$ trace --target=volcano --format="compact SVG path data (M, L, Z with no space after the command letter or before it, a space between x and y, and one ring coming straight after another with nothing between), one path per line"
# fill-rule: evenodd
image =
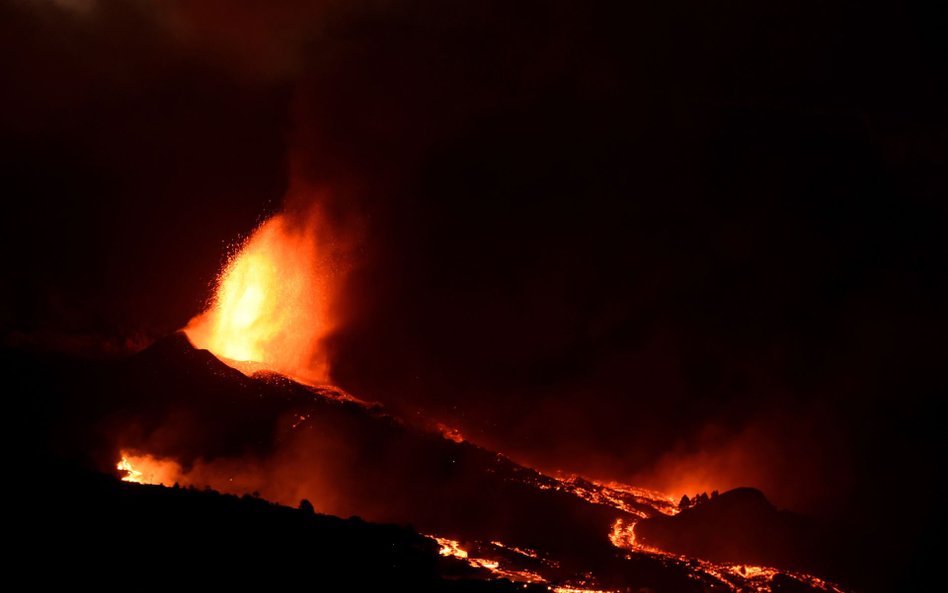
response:
M679 511L677 502L663 494L623 484L598 482L573 475L547 475L470 442L428 420L397 418L380 405L363 401L335 387L306 385L267 370L245 375L177 333L126 359L94 362L9 352L21 402L36 402L23 417L42 418L50 427L47 447L35 452L32 463L61 469L49 496L98 502L86 505L92 523L111 524L118 510L150 527L123 526L123 538L141 544L169 539L155 518L177 516L175 533L232 542L239 530L290 531L294 555L326 558L334 537L343 549L362 538L397 552L415 570L399 572L399 578L420 587L443 581L434 567L442 556L463 561L475 582L550 587L560 591L594 590L711 591L840 591L824 577L836 577L832 562L817 563L796 553L812 534L756 520L776 512L759 493L727 492L704 504ZM731 526L745 534L749 511L756 538L791 543L759 555L752 545L715 555ZM182 550L163 549L165 559L186 558ZM302 511L279 511L287 506L318 511L317 521ZM701 545L681 544L696 533ZM186 529L184 516L202 517ZM371 524L403 524L402 531ZM328 516L357 518L334 523Z

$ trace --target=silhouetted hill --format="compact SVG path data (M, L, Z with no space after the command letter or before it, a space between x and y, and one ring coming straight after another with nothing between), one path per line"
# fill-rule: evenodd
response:
M112 367L97 381L99 393L94 397L114 399L102 408L107 413L86 423L95 438L109 437L95 462L101 471L112 470L121 447L179 460L185 467L238 465L247 472L255 464L268 466L267 484L247 486L267 498L292 504L305 495L322 511L342 516L359 515L370 520L413 524L422 530L461 539L489 539L529 548L543 546L572 557L615 553L606 536L615 517L614 509L589 504L565 493L523 484L536 474L495 453L467 443L457 443L388 415L382 408L339 399L331 388L315 389L268 373L248 377L224 364L208 352L194 349L182 334L177 334Z
M680 554L721 562L743 563L805 570L838 578L844 569L836 558L846 554L847 550L837 548L845 544L853 552L853 542L844 542L840 534L832 533L824 526L803 516L788 511L778 510L758 489L743 487L728 491L688 508L673 516L660 515L643 520L636 525L636 536L641 543Z
M303 520L308 527L259 523L264 516L295 522L301 513L259 502L181 490L109 485L87 478L90 472L113 474L122 449L179 463L181 483L203 490L205 484L237 495L258 490L262 498L294 506L307 497L319 512L344 517L358 515L372 522L411 525L420 532L458 540L485 559L505 561L505 566L538 574L551 583L583 584L593 588L621 590L630 586L671 593L730 590L741 577L730 575L728 583L696 564L614 546L609 537L616 522L659 516L667 502L582 481L563 482L516 464L504 456L466 442L455 442L419 424L393 417L379 406L358 402L333 387L310 387L268 372L246 377L178 334L159 341L137 355L122 360L92 361L8 351L4 357L21 442L32 443L19 457L26 483L45 483L40 509L53 509L43 530L64 543L56 555L70 555L69 545L87 554L153 556L165 562L201 562L208 554L271 567L273 571L289 570L284 548L298 549L289 565L309 566L313 553L338 560L325 563L357 569L351 558L372 555L391 560L378 546L395 545L392 554L408 554L406 580L427 584L437 575L414 550L413 531L366 530L402 541L380 539L361 550L356 530L326 518ZM734 508L714 520L737 528L742 512L766 522L773 510L760 494L738 493L719 496L713 508ZM90 552L82 539L86 533L100 533L122 543L103 551ZM50 468L62 466L84 468L78 478ZM364 570L387 576L387 570L366 563ZM751 548L733 548L736 555ZM756 542L763 534L746 536Z
M497 593L535 589L503 580L486 581L484 572L455 559L439 556L437 543L405 527L368 523L358 518L342 519L278 505L248 495L240 497L210 491L131 484L106 476L59 466L56 471L61 481L55 492L39 493L25 508L28 528L23 530L20 549L42 550L47 566L34 576L44 584L96 583L106 590L125 588L135 590L159 585L187 589L202 585L218 591L223 587L239 587L240 591L256 583L268 590L293 585L312 590L375 590L447 591Z

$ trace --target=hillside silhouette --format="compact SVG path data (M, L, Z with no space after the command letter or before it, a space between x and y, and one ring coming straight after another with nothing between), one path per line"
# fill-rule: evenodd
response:
M486 580L487 574L456 559L439 556L439 544L407 527L369 523L355 516L347 519L313 513L310 509L278 505L249 495L239 497L206 490L125 483L112 476L92 473L62 465L55 468L62 481L56 492L43 494L29 502L29 527L22 535L27 548L42 549L52 565L38 577L47 584L65 584L78 581L99 583L105 588L163 586L247 587L255 582L270 588L302 584L320 590L353 590L406 588L410 590L495 593L535 589L503 580Z
M27 535L37 545L56 546L56 557L67 557L80 568L117 558L155 558L144 570L164 574L183 562L217 572L222 564L290 579L299 570L312 570L316 578L379 580L415 588L470 587L485 574L462 563L445 569L434 542L417 533L455 539L482 557L542 576L546 581L619 590L632 584L658 592L683 593L732 588L694 564L616 547L609 538L614 522L642 520L637 535L663 549L705 559L811 569L820 575L849 573L835 568L861 560L861 549L827 550L753 490L729 492L665 520L661 501L610 489L586 480L563 481L522 466L491 450L446 438L423 423L394 417L379 405L357 401L332 386L310 387L271 373L241 374L177 333L126 359L95 361L10 350L4 358L15 396L11 400L22 441L33 444L16 461L24 475L47 485L27 501L43 527ZM180 467L180 488L147 487L117 482L114 468L122 449L174 460ZM773 580L783 590L814 590L788 576ZM734 533L725 547L708 534ZM316 512L295 509L305 497ZM807 556L788 541L811 546ZM513 553L514 549L538 551L536 556ZM208 486L237 497L204 491ZM365 521L335 518L361 516Z

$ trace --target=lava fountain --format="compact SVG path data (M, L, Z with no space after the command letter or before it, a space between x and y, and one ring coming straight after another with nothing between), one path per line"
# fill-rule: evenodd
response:
M301 217L278 214L262 223L229 259L217 281L213 298L208 309L191 320L184 331L195 346L209 350L225 362L247 374L262 370L271 370L308 383L321 383L328 379L328 361L322 342L332 329L331 308L338 269L330 254L321 249L321 218L315 209Z

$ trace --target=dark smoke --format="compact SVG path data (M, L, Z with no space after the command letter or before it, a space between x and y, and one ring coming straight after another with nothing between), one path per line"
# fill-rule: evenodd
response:
M156 4L102 1L79 13L55 3L2 3L0 29L5 90L0 98L0 151L10 227L3 248L13 259L0 317L6 334L117 337L136 343L181 328L202 306L227 245L280 205L292 182L328 190L327 211L351 228L356 220L362 242L344 301L346 323L332 341L334 378L342 387L411 415L417 408L460 427L469 437L537 466L662 484L697 467L721 468L707 486L760 485L776 503L806 510L870 515L883 482L924 490L933 484L934 397L945 392L942 337L945 333L944 180L946 121L937 19L913 6L765 5L759 3L583 6L569 2L419 2L270 3L263 9L244 2Z

